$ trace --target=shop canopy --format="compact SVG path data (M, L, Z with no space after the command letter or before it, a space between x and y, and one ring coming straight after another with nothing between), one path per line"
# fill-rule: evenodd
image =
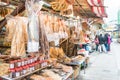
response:
M103 6L103 0L87 0L90 6Z
M107 16L103 2L103 0L87 0L88 4L92 7L92 11L99 17L107 17Z

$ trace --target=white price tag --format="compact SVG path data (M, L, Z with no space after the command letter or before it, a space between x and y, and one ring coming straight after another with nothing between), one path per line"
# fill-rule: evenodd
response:
M10 68L14 68L14 64L10 64Z
M16 72L16 77L19 77L20 75L20 73L18 72Z

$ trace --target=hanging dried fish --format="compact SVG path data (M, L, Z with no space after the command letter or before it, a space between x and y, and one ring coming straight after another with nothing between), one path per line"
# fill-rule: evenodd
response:
M51 4L53 9L57 11L63 11L67 10L67 9L69 5L66 1L67 0L57 0L59 1L56 0L56 1L49 3Z
M22 17L23 18L19 17L14 17L16 18L13 18L9 20L8 21L6 26L7 28L6 27L8 35L7 38L7 40L10 40L11 44L11 56L25 56L26 55L25 46L26 42L28 38L26 37L28 37L27 34L27 25L28 21L27 23L28 20L27 19Z

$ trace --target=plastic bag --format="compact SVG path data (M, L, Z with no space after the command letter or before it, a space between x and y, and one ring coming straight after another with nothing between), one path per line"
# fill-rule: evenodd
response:
M26 3L26 8L28 12L29 25L28 26L28 32L29 38L27 48L28 50L26 51L31 52L38 52L39 50L39 25L38 12L41 10L42 6L44 3L40 1L38 2L35 0L27 0Z

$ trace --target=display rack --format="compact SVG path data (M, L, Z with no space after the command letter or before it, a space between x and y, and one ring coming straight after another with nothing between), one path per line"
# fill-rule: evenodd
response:
M63 63L70 66L80 66L78 67L81 68L81 64L84 62L85 62L84 66L83 64L84 75L86 71L85 70L85 66L86 62L85 59L86 61L87 57L84 57L84 58L76 62L67 63ZM79 73L80 75L80 70L79 68Z
M20 76L16 78L9 78L8 75L2 76L0 77L7 80L18 80L23 78L29 75L37 72L41 70L51 66L52 65L47 65L49 66L46 66L42 68L36 70L28 73L24 75Z
M75 62L68 63L64 63L64 64L73 66L77 65L81 65L84 61L85 63L86 57L84 57L84 58Z
M51 65L44 67L36 70L32 72L30 72L24 75L20 76L16 78L9 78L8 75L2 76L1 77L2 79L9 80L18 80L28 76L29 75L37 72L41 70L51 66ZM72 70L73 71L68 72L68 74L63 77L62 80L66 80L67 79L72 75L74 71ZM73 77L72 78L73 80Z

